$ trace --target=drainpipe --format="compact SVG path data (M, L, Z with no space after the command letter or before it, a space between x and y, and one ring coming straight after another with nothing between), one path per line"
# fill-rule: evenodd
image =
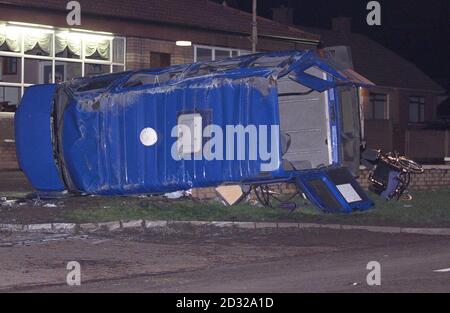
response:
M450 130L446 129L448 130L445 130L445 138L444 142L445 146L445 151L444 160L445 164L450 165Z

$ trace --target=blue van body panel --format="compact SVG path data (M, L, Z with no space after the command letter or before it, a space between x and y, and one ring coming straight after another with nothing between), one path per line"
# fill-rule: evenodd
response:
M52 113L53 103L56 88L56 84L48 84L28 87L26 92L22 99L21 104L18 108L15 115L15 136L17 155L19 166L23 171L35 189L45 191L64 191L65 187L57 167L54 157L54 149L52 140L53 136L50 117Z
M317 175L326 181L326 171L321 169L310 171L289 171L282 168L279 136L272 137L272 126L280 127L277 79L285 76L313 90L328 93L333 168L341 168L340 151L340 141L339 106L336 87L343 85L363 86L372 84L336 66L331 60L318 55L316 51L286 51L250 55L213 62L199 62L189 65L180 65L167 68L133 71L76 79L59 86L68 96L60 113L61 128L58 121L56 149L52 140L51 118L56 85L41 85L28 88L16 116L17 148L21 166L36 189L46 191L69 189L86 193L108 195L155 194L200 187L216 186L224 183L267 182L296 181L319 207L326 208L308 182L310 175ZM173 131L181 114L199 114L202 118L202 129L211 124L218 125L225 133L226 126L245 127L257 126L259 136L262 128L266 127L268 149L274 151L276 166L267 171L261 170L267 162L258 152L256 158L237 159L236 152L242 148L248 157L252 148L247 139L243 142L234 141L233 146L225 145L223 155L232 150L235 158L206 160L204 156L193 155L191 160L173 158L171 153L177 139ZM151 146L144 145L140 140L141 130L151 128L157 133L157 143ZM139 85L129 84L130 78L140 74L157 77L155 81ZM343 205L345 211L355 208L364 209L372 205L371 201L364 197L363 202ZM312 67L317 68L327 74L325 80L305 72ZM257 63L263 58L273 58L273 63ZM61 161L58 167L54 159L54 152ZM203 136L202 149L210 138ZM162 81L160 77L169 77Z
M314 170L310 170L299 172L296 176L296 181L300 188L306 195L309 200L318 207L323 210L330 213L350 213L354 211L366 211L374 206L373 200L372 202L353 177L348 177L343 184L339 185L330 176L330 172L337 169L335 168L327 168L329 169ZM352 200L346 199L342 191L337 187L344 185L351 186L351 189L358 198ZM342 170L350 176L351 174L344 167Z
M172 130L177 124L179 114L197 112L203 115L203 124L215 124L224 129L228 125L279 125L276 87L265 83L267 79L261 78L260 88L253 87L249 80L255 81L259 78L253 77L237 81L229 80L217 80L212 77L207 79L193 80L163 89L158 90L143 88L113 92L100 100L97 109L93 109L90 103L79 102L75 105L69 105L64 114L63 147L67 167L75 184L79 189L89 193L114 194L143 193L150 191L158 193L214 185L224 182L237 182L259 175L263 161L259 157L255 160L185 160L175 160L171 155L171 150L177 138L172 136ZM159 137L157 143L149 147L142 144L139 138L141 130L148 127L153 128ZM237 140L234 140L234 152L238 149ZM281 175L278 169L272 175ZM245 148L248 156L248 142Z

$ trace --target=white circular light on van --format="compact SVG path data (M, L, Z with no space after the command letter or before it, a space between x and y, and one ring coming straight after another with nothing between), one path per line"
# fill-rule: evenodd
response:
M143 145L147 146L151 146L155 144L157 142L158 138L156 131L152 128L148 127L143 129L140 134L140 140Z

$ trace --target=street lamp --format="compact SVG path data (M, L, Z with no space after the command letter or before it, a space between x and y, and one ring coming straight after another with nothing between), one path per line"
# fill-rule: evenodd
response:
M190 41L176 41L176 45L179 46L184 47L188 47L192 46L192 42Z
M252 36L251 40L252 44L252 53L256 53L256 48L258 41L257 21L257 0L253 0L253 3L252 8L253 6L252 13Z

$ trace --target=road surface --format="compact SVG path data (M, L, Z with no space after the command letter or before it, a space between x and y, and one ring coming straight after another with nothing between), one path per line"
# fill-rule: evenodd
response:
M215 228L191 228L185 229L163 229L144 234L137 232L89 235L52 235L32 234L22 235L0 234L0 291L41 292L297 292L450 292L450 238L443 236L371 233L363 231L351 231L323 229L236 230ZM66 283L68 261L77 261L81 266L81 286L68 287ZM369 261L378 261L381 266L381 286L367 286L366 277L371 272L365 268Z

